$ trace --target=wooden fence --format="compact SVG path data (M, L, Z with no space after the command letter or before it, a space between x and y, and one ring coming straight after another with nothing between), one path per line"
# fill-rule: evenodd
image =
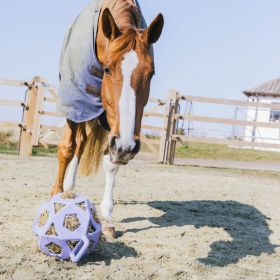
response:
M56 90L54 86L47 83L45 79L41 77L35 77L30 81L2 80L0 80L0 86L14 86L21 87L25 88L25 96L24 100L17 101L4 99L0 99L0 106L17 106L22 111L22 115L21 122L0 122L0 127L5 127L14 128L18 127L20 129L19 150L19 155L23 156L27 156L32 154L32 146L38 146L41 138L41 130L45 127L41 122L42 116L49 113L43 110L45 102L57 102L57 97ZM55 115L58 115L58 113L51 113Z
M55 86L48 84L44 78L40 77L35 77L30 81L0 80L0 86L13 86L25 88L25 99L19 101L3 99L0 99L0 106L17 106L22 113L22 122L10 122L4 121L0 122L0 128L7 127L20 129L19 146L19 156L27 156L32 155L32 147L42 145L46 147L50 145L58 145L60 139L52 139L52 134L60 133L61 134L64 128L65 120L64 116L60 113L55 111L44 110L46 103L51 103L55 105L57 102L57 91ZM150 118L157 117L162 114L158 113L165 104L165 101L155 98L150 98L149 103L154 106L144 114L144 118ZM155 157L158 157L158 146L160 141L156 139L149 139L145 134L141 134L141 139L150 151ZM60 125L50 125L45 123L44 117L53 118L61 118ZM160 131L162 130L161 126L142 125L142 128L154 131Z
M178 113L180 105L184 102L188 102L193 104L198 103L215 104L222 105L243 107L247 109L249 108L258 109L280 110L280 104L271 104L256 102L250 102L237 100L213 98L198 96L181 95L175 92L170 92L168 99L170 103L168 113L165 117L167 125L163 128L161 141L166 143L160 146L165 148L159 153L159 162L166 164L173 164L175 156L175 146L178 141L189 143L194 142L198 143L217 144L228 145L238 147L257 148L265 148L280 149L280 144L276 143L261 142L255 141L257 139L252 139L252 141L246 141L243 139L203 137L198 137L178 134L178 121L183 120L198 122L216 124L221 124L233 126L248 127L255 129L260 127L269 128L275 128L280 129L280 122L260 122L252 120L241 120L225 118L220 118L208 116L195 115L190 112L187 114Z
M160 163L167 164L173 164L175 159L175 152L177 141L183 141L188 143L192 142L222 144L237 146L271 148L276 148L280 149L280 144L254 142L250 142L242 140L213 138L209 137L199 137L179 135L178 130L178 123L182 120L198 122L243 126L255 128L257 127L276 128L280 129L280 123L274 123L232 119L206 116L193 115L190 111L186 114L181 114L180 109L184 102L215 104L224 105L237 106L247 108L263 108L267 109L280 110L280 104L271 104L225 99L210 98L206 97L180 95L178 92L171 90L165 99L149 98L149 110L144 112L144 119L161 118L161 125L155 126L142 124L142 128L156 132L160 135L159 139L151 139L144 134L141 135L141 139ZM25 100L20 101L0 99L0 106L17 106L22 112L22 122L0 122L0 127L16 127L20 128L19 153L22 157L31 155L33 146L41 145L45 146L58 144L59 140L49 139L48 135L55 133L62 132L64 126L64 122L57 126L45 124L44 117L59 118L63 118L62 114L54 111L44 110L46 102L54 104L57 102L57 95L56 88L52 85L48 84L44 78L36 77L29 81L0 80L0 85L17 86L26 88Z

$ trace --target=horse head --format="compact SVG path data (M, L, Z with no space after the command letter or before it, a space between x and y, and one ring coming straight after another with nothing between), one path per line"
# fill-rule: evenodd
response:
M124 30L120 30L108 8L106 8L101 15L101 31L106 39L106 43L105 47L99 54L99 59L104 69L104 75L101 93L103 105L106 111L107 117L111 130L108 138L111 161L116 164L126 164L140 151L140 137L141 123L145 106L148 101L151 81L154 74L154 60L151 47L159 38L161 34L164 22L163 16L160 13L145 30L138 29L132 26Z

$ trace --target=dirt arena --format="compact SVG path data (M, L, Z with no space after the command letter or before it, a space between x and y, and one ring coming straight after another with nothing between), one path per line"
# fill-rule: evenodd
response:
M117 181L115 196L116 205L114 216L119 237L116 242L106 244L107 251L97 251L95 255L89 256L77 265L69 262L62 262L44 255L38 251L31 228L33 219L38 207L49 198L49 192L54 179L57 164L55 158L41 158L21 159L17 157L0 155L0 279L41 279L77 279L81 280L92 279L220 279L280 279L280 175L262 172L192 167L168 167L143 163L136 161L121 169ZM76 191L88 197L99 205L104 188L104 179L103 172L96 176L89 178L78 178Z

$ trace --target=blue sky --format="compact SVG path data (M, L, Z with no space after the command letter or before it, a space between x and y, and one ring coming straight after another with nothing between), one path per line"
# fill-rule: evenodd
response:
M274 0L184 0L138 0L148 23L156 16L158 12L162 12L165 18L165 26L162 37L155 46L156 76L153 81L151 96L164 97L169 88L175 88L184 94L243 99L242 90L246 89L273 78L280 76L280 0ZM56 1L11 0L0 3L0 27L1 41L0 64L0 78L21 79L29 79L36 74L46 77L51 83L57 83L58 77L58 64L62 40L65 32L78 13L90 0L62 0ZM212 108L204 108L210 112Z

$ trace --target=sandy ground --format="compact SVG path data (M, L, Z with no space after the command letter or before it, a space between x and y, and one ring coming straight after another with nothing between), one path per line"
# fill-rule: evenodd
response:
M280 191L280 176L272 173L192 167L170 167L134 162L120 171L115 192L116 205L114 215L119 237L116 242L106 244L107 251L98 251L77 265L69 262L62 262L44 255L38 251L31 227L37 208L47 200L51 185L54 179L57 164L55 158L40 158L22 159L12 156L0 156L0 279L68 279L195 279L280 279L280 241L280 217L279 213ZM104 188L104 177L102 172L95 177L78 179L77 192L87 196L99 206Z

